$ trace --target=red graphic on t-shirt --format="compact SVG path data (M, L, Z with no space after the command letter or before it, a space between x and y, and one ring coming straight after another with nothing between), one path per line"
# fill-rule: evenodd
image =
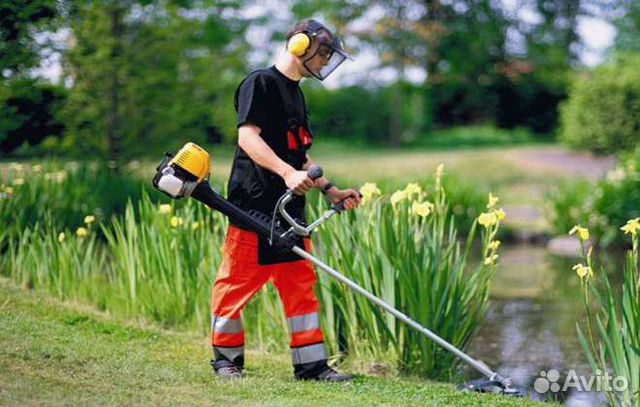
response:
M304 127L298 127L298 138L302 144L305 149L309 149L311 146L313 141L313 137L309 131ZM296 151L299 149L297 140L292 130L291 129L287 131L288 149Z

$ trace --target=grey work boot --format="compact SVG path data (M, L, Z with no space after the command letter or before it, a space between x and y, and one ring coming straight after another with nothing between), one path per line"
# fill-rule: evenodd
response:
M227 360L211 360L210 364L213 368L216 375L223 378L234 379L242 378L244 376L242 367L239 367Z
M327 368L327 369L311 379L313 380L331 382L348 382L353 380L354 376L350 374L341 374L331 368Z
M348 382L353 380L355 376L348 374L341 374L329 367L327 365L326 368L316 373L310 375L302 376L295 376L299 380L309 380L329 382Z

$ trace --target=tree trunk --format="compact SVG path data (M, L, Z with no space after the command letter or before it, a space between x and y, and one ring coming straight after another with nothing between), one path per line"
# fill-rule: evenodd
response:
M443 18L442 7L440 0L425 0L424 4L427 10L423 20L425 25L430 33L430 37L427 41L426 66L427 72L427 76L426 80L427 84L433 84L436 78L436 74L440 60L440 56L438 50L439 42L438 25L444 24Z
M401 143L401 137L403 124L402 121L402 110L403 98L401 85L404 75L405 61L405 51L398 40L399 44L393 65L397 74L396 83L392 85L392 90L389 129L389 148L398 148ZM404 15L404 8L401 2L397 7L395 18L397 23L401 25ZM397 30L401 30L398 26Z
M110 33L112 40L112 46L110 58L111 70L109 78L109 92L107 126L108 158L110 167L118 172L121 157L123 136L120 127L120 72L122 48L123 26L123 18L124 10L116 5L109 9L110 23Z
M391 99L392 103L389 127L389 147L394 149L400 147L401 142L402 124L402 103L403 105L401 83L399 74L399 81L392 85L392 95Z

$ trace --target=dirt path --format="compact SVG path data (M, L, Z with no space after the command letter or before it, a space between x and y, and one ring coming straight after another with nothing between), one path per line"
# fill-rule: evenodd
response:
M563 173L568 177L584 178L595 180L603 177L611 169L615 167L615 158L610 156L602 157L595 156L589 153L572 151L558 146L545 147L530 149L515 149L508 151L506 157L513 162L514 165L539 172L546 172Z
M528 189L530 194L532 189L537 189L537 193L541 198L546 190L552 186L552 178L578 179L582 178L594 181L605 177L608 171L614 168L617 160L611 156L602 157L583 152L572 151L559 146L547 146L538 148L522 149L513 149L506 152L505 157L511 164L520 169L532 173L553 175L547 183L540 185L511 186L513 192L517 192L518 188ZM517 205L506 205L505 210L508 215L506 223L514 229L520 240L526 241L547 229L542 208L538 205L519 204Z

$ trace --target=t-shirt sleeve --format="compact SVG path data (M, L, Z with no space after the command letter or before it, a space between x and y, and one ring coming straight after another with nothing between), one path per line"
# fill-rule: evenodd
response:
M262 129L265 128L267 114L267 88L265 78L257 73L246 78L240 85L236 94L237 118L237 127L247 124L252 124Z

